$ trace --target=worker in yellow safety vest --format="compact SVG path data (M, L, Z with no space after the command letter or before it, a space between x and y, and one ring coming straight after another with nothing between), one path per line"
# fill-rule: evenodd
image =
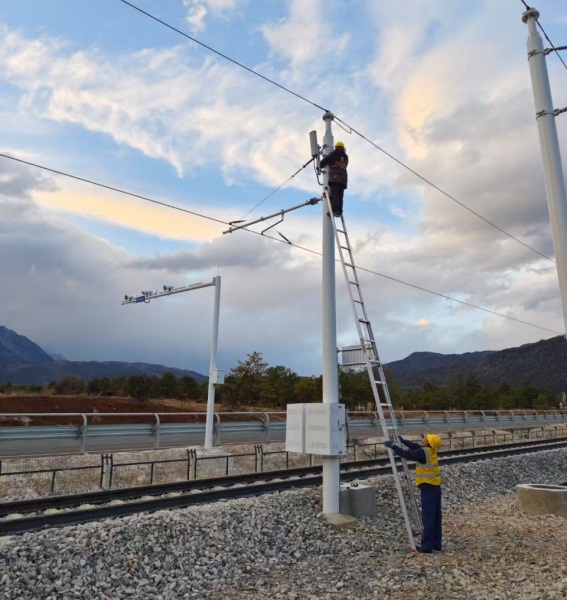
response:
M407 460L416 461L416 484L421 493L421 497L423 528L421 545L416 548L419 553L442 552L442 522L441 499L441 477L438 459L438 451L442 443L440 437L435 434L426 434L419 443L410 441L400 437L401 443L406 446L407 450L398 446L391 441L385 442L385 446L389 448L397 455Z

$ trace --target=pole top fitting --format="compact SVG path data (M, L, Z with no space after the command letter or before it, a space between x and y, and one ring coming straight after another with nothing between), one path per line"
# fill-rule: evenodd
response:
M523 23L527 23L527 21L531 18L533 18L537 20L540 16L540 14L538 10L532 7L527 10L523 13L522 18Z
M335 116L331 111L326 111L323 116L322 119L325 121L330 121L334 120Z

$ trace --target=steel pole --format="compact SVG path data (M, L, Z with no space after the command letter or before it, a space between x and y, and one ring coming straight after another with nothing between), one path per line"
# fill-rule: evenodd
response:
M215 291L213 315L213 327L211 347L207 407L205 442L204 446L206 450L211 450L213 446L214 416L215 387L217 376L217 368L216 364L217 360L218 333L219 325L220 303L221 279L220 275L213 278Z
M327 202L322 202L322 209L322 305L323 403L338 404L338 378L336 310L335 265L335 245L333 225L331 220L333 216L329 215ZM338 456L323 457L322 465L323 469L323 514L329 514L339 513L340 467L340 460ZM331 126L334 116L331 112L327 112L323 117L326 129L323 141L323 156L328 154L334 149L334 142ZM329 179L329 166L323 172L323 186L327 188Z
M541 150L543 159L544 174L556 264L561 296L565 329L567 330L567 196L555 119L554 109L542 39L537 29L537 20L540 14L537 10L530 8L523 15L521 20L528 25L529 35L527 45L530 70Z

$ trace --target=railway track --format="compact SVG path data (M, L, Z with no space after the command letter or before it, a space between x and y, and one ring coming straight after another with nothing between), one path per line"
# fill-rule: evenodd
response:
M0 503L0 535L19 534L48 527L65 526L108 518L166 509L180 508L198 504L258 495L297 488L318 486L322 484L322 466L307 467L172 483L74 494ZM440 464L464 463L567 447L567 438L557 438L550 440L540 440L446 451L439 455ZM388 458L341 463L341 481L346 481L390 474L391 470Z

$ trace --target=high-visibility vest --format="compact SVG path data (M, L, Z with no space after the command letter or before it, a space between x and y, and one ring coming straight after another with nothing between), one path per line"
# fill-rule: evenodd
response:
M431 447L424 447L426 458L426 464L416 462L416 485L418 486L423 483L434 485L441 485L441 478L438 460L438 454Z

